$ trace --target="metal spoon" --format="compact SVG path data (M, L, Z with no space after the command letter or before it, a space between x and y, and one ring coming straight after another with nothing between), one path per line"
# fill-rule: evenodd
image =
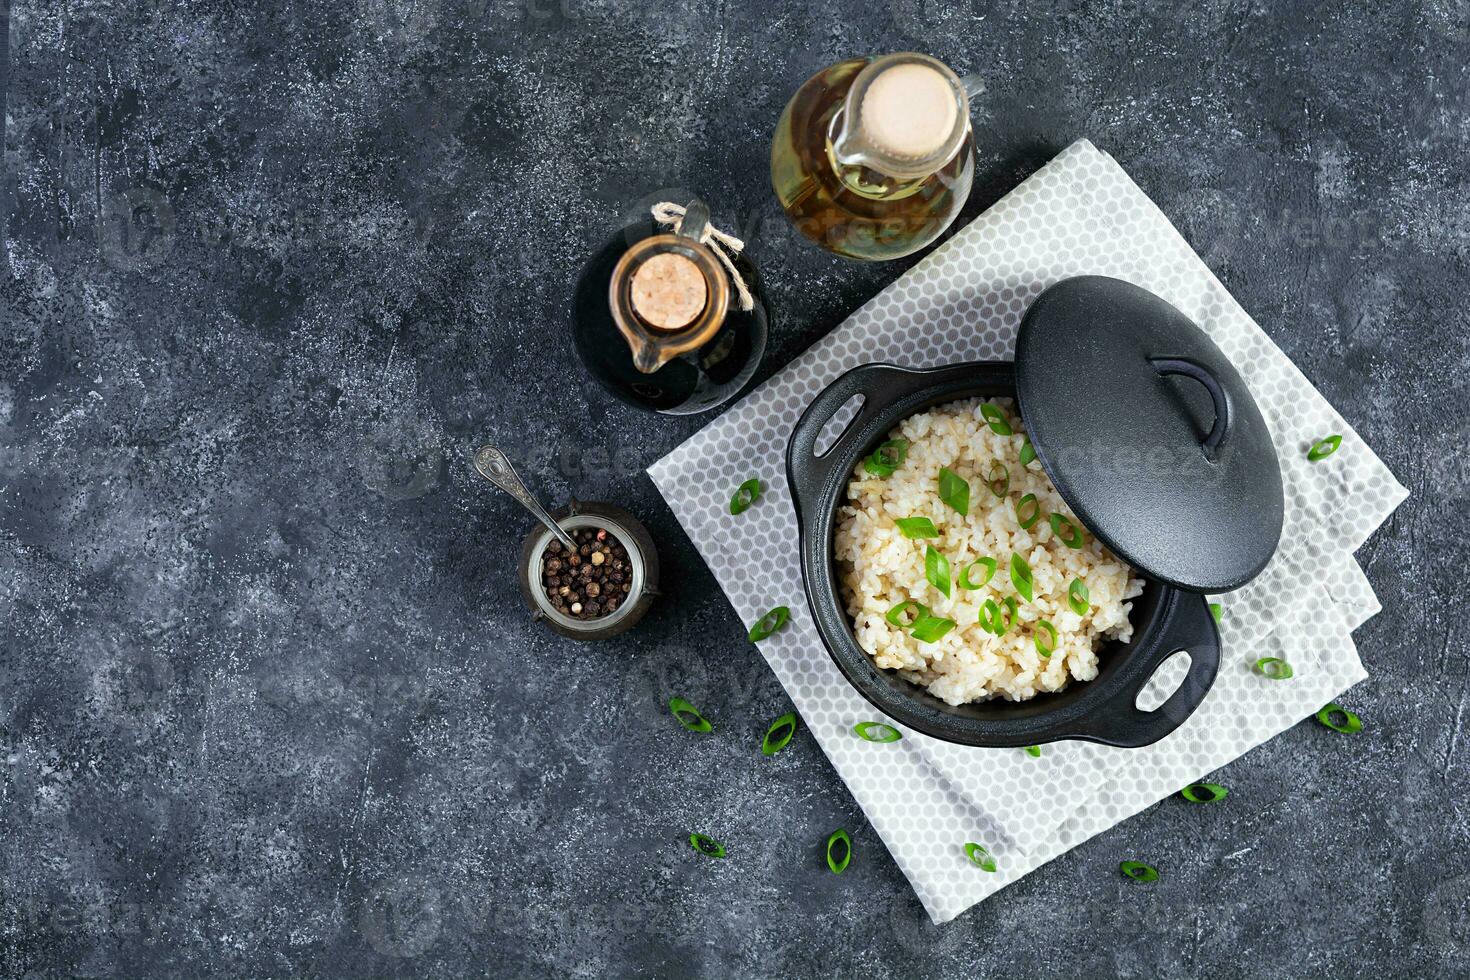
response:
M575 552L578 546L569 534L560 526L528 491L503 452L492 446L484 446L477 451L473 460L475 468L485 479L513 497L550 529L567 548Z

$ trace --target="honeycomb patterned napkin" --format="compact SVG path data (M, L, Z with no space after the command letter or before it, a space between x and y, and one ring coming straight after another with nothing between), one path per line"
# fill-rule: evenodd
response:
M1293 725L1366 676L1349 633L1379 608L1351 554L1407 494L1390 472L1232 298L1162 214L1111 157L1084 140L1076 142L760 387L649 469L650 475L746 623L778 604L792 607L792 623L759 647L936 923L946 921L1034 868L1207 774ZM810 400L838 375L864 362L889 361L918 369L966 360L1011 359L1021 315L1038 293L1061 278L1095 273L1129 280L1161 295L1202 327L1240 369L1271 427L1283 470L1288 505L1282 548L1261 577L1222 600L1224 653L1219 679L1197 712L1179 730L1148 749L1123 750L1075 742L1051 744L1035 759L1018 750L959 747L913 733L886 746L864 742L851 732L857 721L883 719L842 678L809 622L798 562L796 521L784 474L784 451L792 426ZM735 519L726 510L733 488L755 474L768 488L761 502ZM1252 673L1249 665L1262 655L1284 656L1297 671L1290 684L1270 682ZM1319 437L1336 431L1345 437L1336 455L1309 465L1304 452ZM967 861L964 844L981 842L997 856L998 871L987 874ZM1182 663L1170 662L1155 679L1158 701L1182 674Z

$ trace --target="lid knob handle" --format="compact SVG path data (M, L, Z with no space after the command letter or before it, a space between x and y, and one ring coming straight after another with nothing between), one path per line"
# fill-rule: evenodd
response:
M1149 358L1150 362L1160 375L1175 375L1189 377L1203 385L1212 399L1215 416L1214 424L1201 444L1205 457L1212 461L1216 459L1233 422L1233 412L1229 394L1209 369L1197 361L1185 358Z

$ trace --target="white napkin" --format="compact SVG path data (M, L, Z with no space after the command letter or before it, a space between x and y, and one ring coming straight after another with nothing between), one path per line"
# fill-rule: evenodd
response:
M652 477L745 623L779 604L792 607L792 623L759 647L935 921L947 920L1032 869L1226 763L1309 715L1365 675L1349 633L1378 607L1351 554L1407 494L1385 467L1241 308L1116 162L1084 140L1075 143L754 392L649 469ZM1021 314L1047 285L1079 273L1128 279L1164 297L1206 331L1235 364L1250 387L1274 434L1286 488L1286 528L1277 557L1259 579L1224 599L1224 657L1218 681L1192 718L1154 747L1126 750L1073 742L1048 745L1039 760L1016 750L956 747L909 731L897 744L871 745L851 733L856 721L884 719L844 681L810 624L798 565L796 521L784 475L784 448L795 420L817 392L845 370L876 360L923 368L966 360L1010 360ZM732 518L726 507L736 485L754 475L763 479L767 493L751 510ZM1289 681L1269 681L1249 669L1264 655L1284 656L1297 672ZM998 857L999 871L989 875L968 863L963 848L971 840L985 845ZM1330 432L1345 436L1335 456L1308 464L1305 449Z

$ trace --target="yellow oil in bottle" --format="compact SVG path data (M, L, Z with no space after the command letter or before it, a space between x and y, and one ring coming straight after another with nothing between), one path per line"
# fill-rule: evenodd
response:
M771 158L773 186L782 207L803 236L840 255L867 260L887 260L907 255L933 242L957 216L967 197L973 180L974 162L973 138L967 127L957 152L933 172L918 178L897 178L863 165L843 165L834 150L834 139L843 122L844 101L857 76L870 62L860 58L836 63L813 76L794 95L780 117L773 140Z

